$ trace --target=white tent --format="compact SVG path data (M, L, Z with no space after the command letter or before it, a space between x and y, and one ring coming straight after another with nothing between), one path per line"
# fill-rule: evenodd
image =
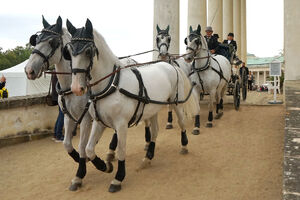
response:
M38 79L34 80L28 80L24 71L24 67L25 67L28 61L29 60L25 60L25 61L13 67L0 71L0 78L3 74L6 78L6 87L8 91L9 95L9 97L16 96L21 96L37 94L48 92L51 78L52 77L48 75L45 77L43 76Z

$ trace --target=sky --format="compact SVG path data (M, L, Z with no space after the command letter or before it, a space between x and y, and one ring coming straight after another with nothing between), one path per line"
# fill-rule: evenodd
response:
M71 21L74 26L78 28L84 26L87 17L92 21L93 27L99 31L104 37L109 45L117 56L123 56L152 49L153 19L153 0L88 0L84 1L72 0L54 0L48 1L26 0L10 0L1 2L0 11L0 46L5 50L13 48L17 46L24 46L28 41L31 35L42 29L42 14L50 24L54 24L59 15L63 18L64 24L67 18ZM265 57L277 55L283 48L283 0L247 0L247 51L261 57ZM188 0L180 0L180 42L180 50L183 54L185 50L183 41L187 33L187 4ZM139 61L144 61L153 59L151 55L146 55L135 58Z

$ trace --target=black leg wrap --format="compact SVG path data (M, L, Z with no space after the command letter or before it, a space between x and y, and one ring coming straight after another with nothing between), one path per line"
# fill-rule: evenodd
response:
M168 122L171 123L172 123L173 120L172 115L172 111L169 111L168 114Z
M223 99L221 97L220 104L220 109L223 109Z
M109 149L115 151L117 146L118 141L117 134L118 133L114 133L114 134L111 141L109 145Z
M82 179L85 177L86 173L86 158L80 158L79 161L79 166L77 171L76 176Z
M213 113L211 112L209 112L208 120L210 123L213 119Z
M145 127L145 140L147 143L151 141L151 136L150 127Z
M150 142L146 155L147 158L151 160L153 159L154 155L155 146L155 142Z
M188 139L186 133L186 131L182 131L184 132L181 132L181 142L182 146L186 146L188 143Z
M195 127L198 127L199 129L200 125L200 115L196 115L195 118Z
M97 156L91 161L97 169L104 172L105 170L106 172L106 166L105 162L98 157Z
M79 162L79 154L74 148L71 153L68 153L73 159L75 162Z
M122 182L124 179L126 174L125 171L125 159L124 161L120 161L119 159L118 164L118 170L116 174L115 179Z
M216 113L219 113L220 104L216 104Z

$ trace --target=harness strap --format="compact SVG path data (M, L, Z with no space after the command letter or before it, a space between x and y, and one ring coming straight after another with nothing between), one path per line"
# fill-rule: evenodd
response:
M49 67L49 58L45 56L42 52L36 49L35 48L32 52L32 54L37 54L42 57L44 61L42 62L47 63L47 70Z
M93 101L93 105L94 107L96 120L99 122L100 121L104 126L109 127L107 124L105 124L98 112L97 109L97 104L96 106L97 101Z
M212 70L216 72L220 77L220 80L223 79L228 83L228 80L224 77L223 73L222 68L221 68L219 63L215 58L211 57L216 63L217 61L217 63L219 67L220 71L217 70L212 67Z
M145 98L148 99L149 99L149 97L147 93L147 91L144 85L141 74L138 69L134 68L133 67L132 71L135 75L139 83L139 92L138 96L143 97L144 92L145 94ZM130 120L128 124L128 127L135 125L133 124L137 125L139 122L143 115L144 110L145 106L145 103L143 104L142 111L136 122L135 122L137 115L137 113L141 104L141 100L140 102L139 100L136 108L134 114Z

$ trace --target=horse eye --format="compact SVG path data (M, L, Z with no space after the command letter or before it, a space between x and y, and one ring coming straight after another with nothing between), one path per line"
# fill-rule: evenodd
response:
M168 43L172 42L171 41L171 38L169 36L168 38Z
M157 45L158 44L160 40L157 36L156 41Z
M92 57L92 52L91 48L88 48L86 51L86 56L88 57Z
M55 38L51 40L50 39L49 43L52 49L53 48L57 48L59 44L58 40Z

